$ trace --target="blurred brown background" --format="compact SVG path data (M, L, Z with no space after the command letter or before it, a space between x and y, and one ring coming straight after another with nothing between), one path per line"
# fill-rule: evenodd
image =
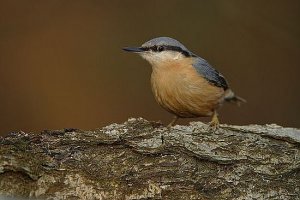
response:
M153 37L168 36L176 38L195 53L203 57L224 74L234 91L249 101L240 108L226 104L220 111L221 122L230 124L275 123L286 126L300 127L300 96L299 91L300 57L300 1L226 1L174 1L149 1L131 0L127 1L73 0L45 0L41 1L31 0L0 0L0 134L21 130L31 132L46 129L58 129L66 127L93 129L114 122L123 122L129 117L141 116L151 120L160 120L167 123L172 117L157 105L152 95L149 82L151 70L150 65L140 57L122 51L121 47L139 45ZM187 123L185 119L180 123Z

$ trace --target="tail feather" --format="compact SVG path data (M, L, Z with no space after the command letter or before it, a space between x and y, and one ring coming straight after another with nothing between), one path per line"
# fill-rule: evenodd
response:
M244 103L248 102L244 99L238 96L236 96L232 90L228 89L227 91L226 89L225 97L225 101L232 103L234 103L238 105L239 106L242 104L240 103Z

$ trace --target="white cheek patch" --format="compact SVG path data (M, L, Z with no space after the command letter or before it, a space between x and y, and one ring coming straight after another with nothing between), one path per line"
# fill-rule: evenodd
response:
M161 62L173 60L178 60L182 58L183 56L182 54L177 52L166 51L164 52L152 52L142 53L141 56L152 64L155 64Z
M182 54L181 53L177 53L177 55L174 55L176 56L172 59L176 60L180 59L182 56Z

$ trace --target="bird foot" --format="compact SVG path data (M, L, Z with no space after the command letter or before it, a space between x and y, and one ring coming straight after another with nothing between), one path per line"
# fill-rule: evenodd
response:
M214 131L212 132L216 132L219 128L219 124L220 126L219 121L217 115L217 113L215 112L212 118L211 122L209 122L209 130Z
M173 119L167 126L168 130L169 129L175 124L178 119L177 115L176 117L175 115Z
M208 126L209 124L209 130L213 132L216 132L219 128L219 122L217 121L218 122L214 121L210 121L212 122L209 122Z

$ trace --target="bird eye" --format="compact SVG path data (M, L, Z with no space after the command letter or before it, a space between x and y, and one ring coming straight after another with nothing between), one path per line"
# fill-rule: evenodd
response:
M160 52L164 50L164 47L162 46L158 46L157 49L158 52Z

